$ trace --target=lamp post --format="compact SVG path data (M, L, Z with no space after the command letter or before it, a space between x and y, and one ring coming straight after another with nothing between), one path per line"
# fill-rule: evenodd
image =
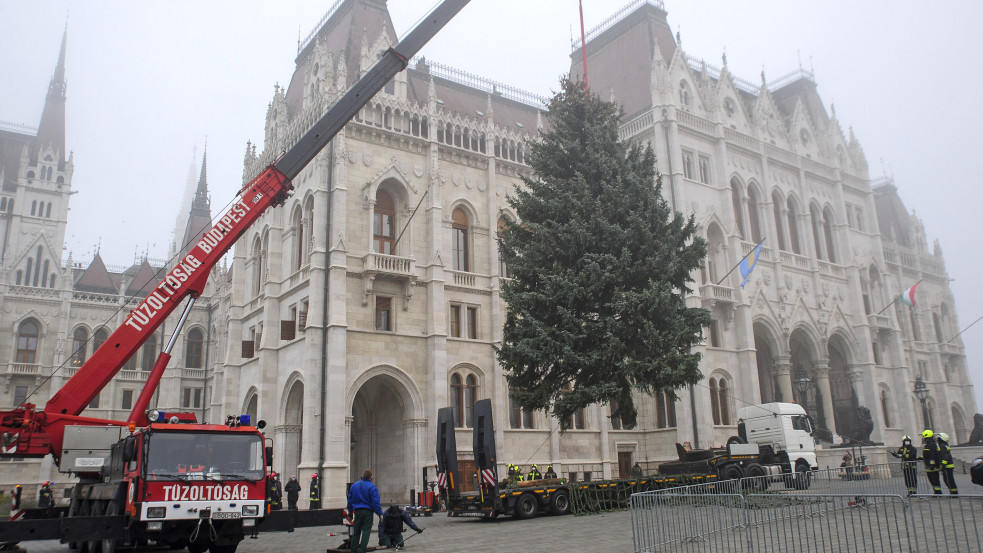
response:
M920 402L922 410L924 424L927 429L930 425L926 403L929 396L929 390L926 384L920 375L915 380L913 392Z
M803 408L807 409L807 398L806 393L808 392L811 382L806 372L799 364L796 371L796 377L793 384L796 390L799 394L803 404Z

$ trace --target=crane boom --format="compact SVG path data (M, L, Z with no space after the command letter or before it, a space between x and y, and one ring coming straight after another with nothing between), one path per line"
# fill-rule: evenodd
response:
M25 404L16 409L0 413L0 455L41 456L51 453L59 460L64 429L68 424L97 425L127 423L80 417L82 411L122 368L127 361L184 300L192 301L201 295L211 270L255 221L270 208L282 204L292 188L292 181L362 107L398 73L406 68L409 59L467 4L470 0L444 0L397 44L389 49L311 128L303 137L274 163L241 189L232 205L125 319L106 341L50 399L41 413L31 404ZM157 385L170 353L165 351L158 361L136 406L144 406Z

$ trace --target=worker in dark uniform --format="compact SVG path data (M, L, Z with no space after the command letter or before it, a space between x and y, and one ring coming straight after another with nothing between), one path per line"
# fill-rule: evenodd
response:
M528 480L538 480L542 478L542 475L539 470L537 464L533 464L528 475Z
M922 432L923 440L923 453L922 457L926 468L926 475L932 486L934 494L941 495L940 472L941 468L938 443L932 430L927 429Z
M267 480L267 501L271 511L276 511L281 510L282 492L281 484L277 473L273 472Z
M18 483L12 491L12 510L16 510L20 508L21 504L22 492L22 486Z
M902 446L897 450L890 453L895 457L901 459L902 465L902 470L908 495L910 496L917 493L917 461L918 459L917 448L913 445L910 437L906 435L902 439Z
M297 510L297 503L299 499L299 492L301 491L301 487L295 476L292 475L290 479L284 488L287 493L288 510Z
M633 466L630 473L632 479L639 479L643 477L643 473L642 469L637 461L636 461Z
M937 441L939 448L939 455L941 472L942 478L951 495L958 495L958 491L954 476L954 463L949 444L949 436L943 432L937 434Z
M312 477L310 485L310 510L318 510L321 508L320 491L320 481L319 476L316 472Z
M53 492L49 481L45 481L41 486L39 490L38 509L48 509L54 506Z
M557 478L557 476L556 472L555 472L552 464L549 464L545 473L545 477L549 479L553 479Z
M423 529L417 526L406 512L396 505L390 505L384 514L381 521L379 531L380 545L387 547L393 546L400 549L404 544L404 540L402 536L404 522L412 529L418 533L422 533Z

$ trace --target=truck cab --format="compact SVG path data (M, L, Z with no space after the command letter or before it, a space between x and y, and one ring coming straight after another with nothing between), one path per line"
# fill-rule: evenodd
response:
M746 443L761 446L770 446L776 453L783 452L787 453L792 468L802 465L814 470L819 468L815 451L816 445L812 433L813 429L808 416L802 406L794 403L781 403L775 402L745 407L738 410L738 424L740 439Z

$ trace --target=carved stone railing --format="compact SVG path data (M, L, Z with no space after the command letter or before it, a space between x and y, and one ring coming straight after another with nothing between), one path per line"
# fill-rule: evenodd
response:
M409 277L413 275L415 268L415 262L412 258L381 254L377 253L369 253L363 257L363 267L364 271L382 276L402 276Z
M37 376L41 374L41 365L36 363L10 363L8 366L8 374L17 375L24 375Z
M706 284L701 286L700 287L700 295L704 301L714 301L730 303L734 303L735 301L734 292L732 287L712 284Z

